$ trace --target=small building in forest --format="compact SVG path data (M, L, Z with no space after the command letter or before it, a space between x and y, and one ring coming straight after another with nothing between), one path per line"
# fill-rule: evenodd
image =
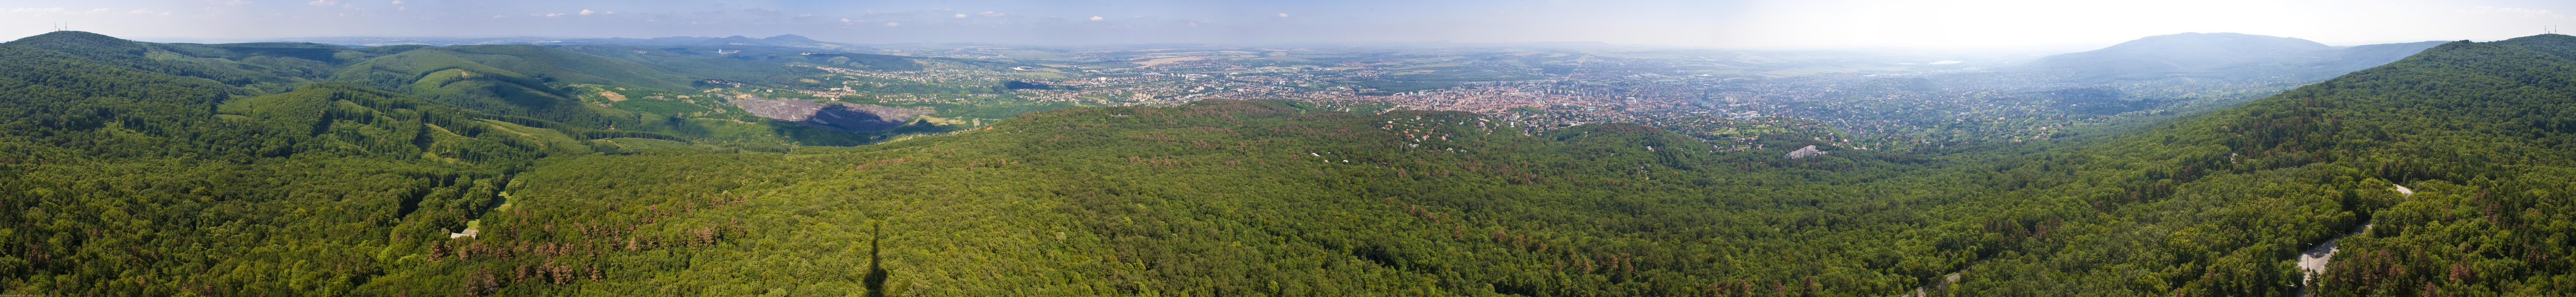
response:
M1818 150L1815 145L1809 145L1797 150L1793 151L1787 154L1786 157L1792 159L1796 159L1827 154L1828 152Z

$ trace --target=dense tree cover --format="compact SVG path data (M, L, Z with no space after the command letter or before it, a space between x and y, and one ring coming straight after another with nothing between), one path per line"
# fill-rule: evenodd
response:
M244 295L270 293L337 295L1193 295L1886 296L1916 292L1956 296L2243 296L2537 295L2576 290L2567 243L2576 125L2576 36L2544 35L2490 43L2450 43L2407 59L2236 107L2105 137L1988 145L1942 152L1844 150L1798 160L1781 157L1798 139L1763 139L1767 150L1723 151L1678 133L1634 124L1590 124L1533 135L1468 114L1444 112L1335 113L1292 102L1214 100L1173 107L1101 107L1032 112L977 130L848 148L711 149L532 117L486 112L357 85L319 84L267 96L246 84L158 73L155 68L88 62L75 52L0 44L0 116L17 115L0 134L0 249L0 292L81 295ZM2326 272L2309 282L2292 260L2299 251L2359 228ZM447 236L471 226L480 236Z
M2049 173L2019 171L2020 181L1982 167L1963 171L1901 164L1916 157L1859 151L1799 160L1780 159L1775 151L1718 153L1671 133L1631 124L1589 125L1529 137L1456 113L1299 113L1290 105L1255 102L1205 102L1177 108L1104 108L1037 113L975 133L852 149L811 149L792 154L719 158L679 152L569 160L538 167L518 189L519 205L485 223L495 230L555 230L531 237L512 231L449 245L574 246L579 250L624 241L681 246L677 250L512 257L454 264L481 268L460 273L502 274L528 266L603 267L601 280L558 285L545 278L505 280L484 292L548 292L748 294L771 292L834 294L865 291L856 243L884 235L885 292L930 295L1059 294L1238 294L1307 295L1340 292L1440 295L1510 294L1563 296L1784 294L1887 295L1974 265L2024 268L2023 259L2058 259L2063 252L2123 253L2070 245L2060 237L2129 235L2066 228L2142 229L2126 219L2089 223L2073 214L2096 211L2039 196L2091 185L2033 186ZM2212 234L2194 249L2170 251L2193 259L2119 259L2152 266L2179 284L2134 289L2159 293L2212 277L2189 262L2221 260L2261 272L2285 272L2269 254L2242 253L2267 238L2284 245L2332 235L2326 221L2263 231L2308 236L2234 232L2225 215L2135 213ZM2284 188L2249 194L2212 190L2140 209L2197 209L2270 195L2316 195L2312 189ZM2280 286L2226 286L2210 280L2199 288L2217 296L2276 291ZM642 233L575 234L567 226L629 226ZM2306 213L2236 213L2248 219L2314 219ZM886 234L864 234L855 222L883 222ZM2245 177L2225 184L2255 184L2263 177ZM684 252L689 265L668 264Z
M150 72L154 68L92 63L92 58L38 47L0 44L0 111L10 119L0 126L0 213L0 241L9 247L0 256L1 285L14 292L77 295L154 295L301 292L332 294L382 271L386 248L407 247L456 229L491 205L509 174L548 154L583 154L616 147L610 143L576 141L571 135L665 136L590 130L539 120L486 114L432 103L405 95L340 84L310 84L296 91L253 97L254 89L232 87L215 80Z
M486 46L456 46L410 50L362 61L335 74L338 79L388 89L397 88L412 84L423 75L449 69L457 69L524 79L534 78L577 83L626 85L660 89L685 89L690 78L641 63L545 47L528 45L490 45Z
M1960 288L1978 295L2028 295L2073 287L2085 292L2127 291L2253 295L2286 294L2293 286L2310 285L2320 294L2338 296L2527 295L2576 289L2564 256L2569 196L2552 191L2567 188L2571 136L2560 121L2576 97L2571 95L2569 58L2576 49L2576 36L2542 35L2498 42L2446 44L2407 59L2217 112L2040 156L2038 161L1994 167L2013 176L2003 181L2065 189L2044 192L2113 215L2095 225L2071 222L2067 230L2101 229L2101 235L2073 234L2065 247L2035 250L1978 264ZM2320 282L2304 283L2285 258L2307 245L2371 222L2369 231L2348 239ZM2086 172L2152 165L2138 175L2091 175ZM2413 196L2398 194L2392 181L2418 190Z
M359 85L315 81L348 64L425 47L394 47L353 50L307 44L150 44L68 30L0 44L0 140L0 216L0 276L0 291L73 295L234 295L283 293L344 294L405 260L402 253L472 225L471 221L504 202L501 186L541 157L684 147L695 136L815 133L792 125L762 126L757 131L705 131L737 128L740 124L669 125L650 130L560 122L533 117L557 114L478 110ZM527 54L516 59L548 72L548 61L598 61ZM537 90L561 92L560 81ZM749 143L796 141L771 137ZM478 62L458 67L491 67Z
M1712 152L1668 133L1631 125L1591 125L1531 137L1499 132L1464 114L1408 113L1369 115L1295 111L1293 106L1250 102L1209 102L1169 109L1102 108L1035 113L976 133L851 149L820 149L719 159L679 152L568 160L542 167L525 180L520 211L496 215L494 228L542 230L548 225L637 226L627 239L683 246L676 250L556 257L496 257L471 273L500 274L524 266L606 267L597 282L527 285L528 279L504 280L488 292L643 292L835 294L868 290L862 264L884 267L884 292L923 295L1070 294L1308 295L1329 292L1442 295L1893 295L1956 272L1962 280L1936 293L1972 296L2121 295L2206 296L2291 295L2310 285L2291 260L2298 251L2379 218L2373 231L2347 241L2348 258L2325 275L2319 291L2329 294L2527 294L2565 289L2562 208L2566 152L2554 107L2569 101L2550 75L2510 66L2562 58L2477 52L2475 48L2547 53L2565 35L2487 44L2455 44L2405 62L2144 132L2062 144L2005 145L1941 158L1853 150L1793 161L1770 152ZM2492 88L2526 93L2520 102L2479 102L2498 92L2464 88L2449 96L2377 97L2481 76L2502 77ZM546 235L473 239L505 246L596 246L620 236L573 235L559 228ZM864 258L859 244L881 236L885 242ZM2449 129L2454 122L2497 123L2487 128ZM2493 67L2443 61L2450 57L2474 57ZM2411 184L2423 193L2401 195L2392 181ZM2375 276L2346 277L2361 265ZM2408 77L2411 71L2463 73ZM883 232L857 227L882 222Z
M443 103L493 113L530 117L602 128L620 125L633 129L649 122L610 108L581 104L570 91L548 84L554 82L627 85L663 89L686 89L688 79L679 75L661 71L633 62L533 46L458 46L445 48L417 49L370 59L341 68L331 79L378 88L403 91ZM567 60L564 56L585 58Z
M2340 256L2324 278L2323 296L2469 295L2528 295L2576 291L2576 262L2569 237L2576 232L2576 200L2569 192L2576 176L2576 36L2549 34L2488 43L2453 42L2399 62L2291 92L2259 105L2222 130L2249 135L2238 145L2293 161L2348 164L2372 174L2415 182L2417 194L2376 213L2377 225L2342 244L2350 256Z
M207 79L230 85L260 85L273 89L292 85L299 80L295 78L265 77L258 72L240 67L229 61L219 62L188 58L170 50L193 53L206 52L209 48L139 43L86 32L64 31L24 38L6 43L32 50L48 50L63 54L62 58L96 64L125 67L144 71Z
M1529 294L1643 294L1699 291L1710 278L1645 267L1696 266L1751 276L1769 249L1800 249L1792 233L1863 234L1810 222L1784 232L1759 222L1822 215L1814 212L1757 214L1671 213L1647 206L1706 197L1626 195L1620 193L1694 194L1694 188L1742 182L1749 192L1837 191L1821 184L1790 189L1749 187L1766 179L1786 187L1806 178L1786 175L1739 181L1694 178L1694 171L1659 164L1776 163L1767 155L1715 156L1688 139L1634 125L1587 126L1537 138L1477 124L1478 119L1461 113L1305 114L1278 103L1204 102L1180 108L1119 108L1037 113L981 132L840 151L811 149L792 155L715 158L696 154L659 153L629 158L585 158L542 166L516 194L523 203L485 223L495 230L542 230L556 225L550 235L474 238L497 245L592 245L629 240L679 246L704 261L685 266L654 264L671 252L607 252L600 256L495 258L500 268L559 262L608 267L605 280L570 291L635 293L668 290L707 294L759 293L774 289L828 295L865 289L858 275L857 243L874 236L843 222L884 222L889 293L915 292L935 295L1050 294L1316 294L1357 290L1449 294L1502 291ZM1682 246L1659 246L1656 240L1747 237L1728 250L1745 261L1711 264ZM663 232L603 236L565 233L562 225L621 226ZM1874 271L1854 279L1891 291L1906 286ZM1651 238L1604 238L1614 230L1665 230ZM697 242L673 242L673 231L715 232ZM1592 200L1601 196L1632 196L1625 206ZM1856 239L1838 238L1815 243L1854 247ZM504 284L509 290L567 290ZM1814 167L1861 166L1845 159ZM805 259L793 264L757 259Z
M714 119L687 117L667 108L620 108L583 103L575 85L611 85L646 93L690 90L699 79L744 76L759 78L789 77L820 72L809 68L784 66L710 57L626 60L549 47L529 46L394 46L353 49L310 43L172 44L134 42L86 32L64 31L25 38L8 44L57 52L67 59L157 73L205 79L236 88L226 93L247 96L287 92L312 82L339 82L393 91L477 112L557 123L603 132L626 133L640 132L685 136L717 145L779 147L798 145L857 145L881 135L860 135L778 123L736 112L747 119ZM608 137L635 137L631 135L590 135Z

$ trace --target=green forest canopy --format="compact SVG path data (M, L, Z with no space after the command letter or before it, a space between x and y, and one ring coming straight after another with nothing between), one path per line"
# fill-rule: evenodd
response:
M1779 157L1785 150L1721 151L1669 131L1632 124L1595 124L1529 135L1456 112L1340 113L1284 101L1203 101L1176 107L1096 107L1033 112L972 132L853 147L807 147L781 153L687 146L692 135L607 130L559 113L499 113L367 84L306 83L289 92L265 92L260 82L313 80L207 71L108 41L23 41L0 45L0 159L0 293L60 295L847 295L1167 295L1884 296L1908 293L1956 273L1961 281L1930 293L1963 296L2288 296L2310 288L2325 296L2536 295L2576 290L2568 239L2576 137L2576 36L2542 35L2488 43L2451 42L2400 61L2239 106L2119 135L2048 143L2001 145L1947 155L1848 150L1798 160ZM2306 282L2292 260L2299 251L2365 224L2319 280ZM450 238L470 225L479 236Z

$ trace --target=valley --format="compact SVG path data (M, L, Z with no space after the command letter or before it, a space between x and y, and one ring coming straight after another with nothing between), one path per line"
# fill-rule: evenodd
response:
M0 198L0 293L51 296L478 296L643 295L916 296L1147 295L1230 296L2243 296L2548 295L2576 290L2568 185L2576 184L2576 36L2546 34L2486 42L2418 42L2336 47L2290 38L2227 33L2159 35L2092 51L2053 55L1670 49L1582 44L1370 44L1009 46L982 44L839 44L803 38L342 38L323 43L156 44L79 31L56 31L0 45Z

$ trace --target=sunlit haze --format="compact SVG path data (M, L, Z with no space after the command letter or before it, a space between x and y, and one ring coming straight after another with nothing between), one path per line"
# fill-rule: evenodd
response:
M0 35L28 37L67 23L71 29L148 40L215 42L329 36L478 37L521 36L563 37L766 36L792 33L826 41L860 43L971 42L1042 44L1156 43L1172 42L1250 44L1302 42L1499 42L1594 41L1618 44L1742 48L2002 47L2044 45L2101 45L2144 36L2189 32L2230 32L2303 38L2336 45L2429 40L2491 40L2542 33L2545 26L2576 24L2576 1L2066 1L2044 0L1943 1L1846 0L1842 1L898 1L660 1L356 0L108 0L104 1L7 1L0 5Z

